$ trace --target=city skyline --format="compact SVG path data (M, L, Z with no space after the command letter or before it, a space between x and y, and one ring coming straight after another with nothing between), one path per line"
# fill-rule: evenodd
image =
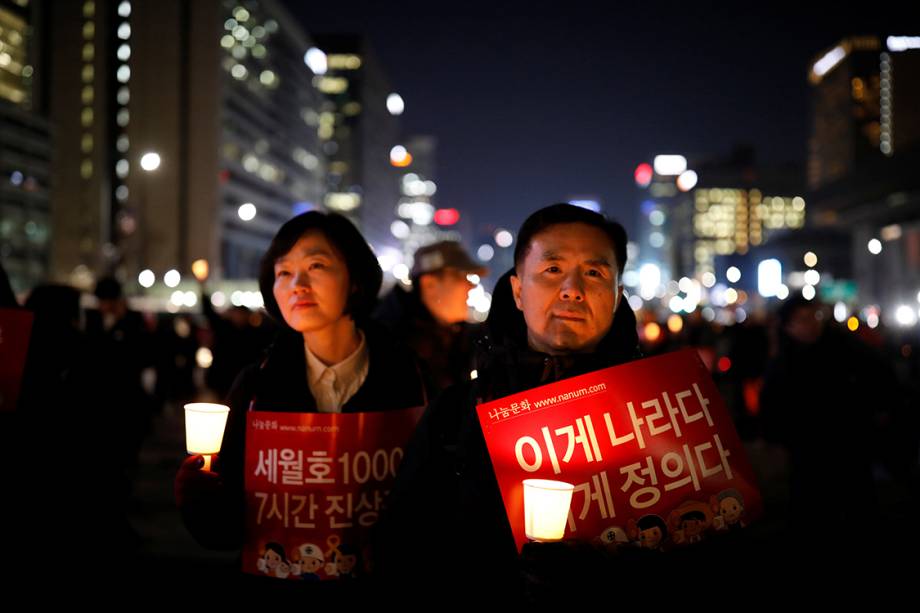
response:
M894 11L849 16L828 5L703 8L696 11L666 3L648 7L589 8L577 2L563 13L546 3L485 8L475 5L449 15L413 3L382 9L370 3L354 2L345 7L285 2L310 32L352 31L367 34L406 101L404 133L433 133L439 140L440 204L470 212L478 222L512 227L536 207L588 193L599 197L607 212L621 220L632 233L637 228L639 199L632 176L634 167L660 153L677 153L696 160L724 156L737 145L752 145L760 162L805 164L810 124L808 70L814 58L847 36L863 34L908 34Z
M624 223L632 241L625 285L657 300L676 294L677 280L697 283L741 264L749 290L763 249L781 231L834 229L854 237L821 255L822 267L835 260L847 264L822 270L829 292L857 266L856 286L876 287L872 267L881 266L901 281L859 296L873 304L900 301L917 280L900 271L914 267L918 198L909 167L916 154L914 75L920 66L914 39L886 41L893 15L864 20L818 11L711 9L693 12L627 8L613 14L574 9L562 15L539 5L525 15L508 8L444 16L407 6L392 12L358 4L335 10L279 0L214 0L193 5L125 0L84 0L80 5L21 0L2 12L20 34L4 43L12 52L5 70L11 102L49 119L54 139L33 137L32 146L53 147L56 159L48 183L53 221L21 204L36 195L41 168L11 159L4 236L26 235L37 247L51 231L51 273L32 269L21 247L12 269L18 288L50 276L87 288L100 276L114 273L140 291L185 307L191 262L203 259L229 296L244 291L258 307L252 281L270 235L288 217L315 208L343 213L355 222L377 254L385 274L406 284L414 250L443 237L460 240L497 275L511 265L512 233L530 212L551 202L572 201L604 212ZM796 246L781 258L791 290L803 289L802 250ZM681 163L679 171L659 170L659 158ZM23 49L38 42L35 69Z

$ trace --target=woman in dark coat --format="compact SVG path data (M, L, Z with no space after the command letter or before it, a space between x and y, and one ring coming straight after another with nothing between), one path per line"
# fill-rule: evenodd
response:
M382 281L382 272L370 248L355 227L341 215L308 212L283 224L262 260L259 282L267 312L282 324L282 331L261 362L240 373L227 399L231 409L221 451L212 472L201 470L202 456L190 456L180 468L175 485L177 503L189 532L204 546L215 549L237 549L244 541L244 457L247 411L302 412L348 412L393 410L422 406L427 399L414 357L368 319Z

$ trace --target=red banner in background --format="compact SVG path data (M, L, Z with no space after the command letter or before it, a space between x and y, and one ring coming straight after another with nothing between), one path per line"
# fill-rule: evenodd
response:
M247 420L245 477L247 538L242 554L243 572L300 580L351 579L366 571L369 528L375 523L393 481L405 447L424 409L420 407L397 411L345 414L249 412Z
M694 350L684 350L579 376L479 405L477 410L518 549L526 542L522 480L545 479L569 482L575 485L564 539L601 542L609 547L640 546L660 550L704 540L710 533L741 528L762 513L762 502L751 467L739 437L708 372Z
M22 381L28 349L33 320L33 314L29 311L21 309L0 309L0 411L11 411L15 410L21 388Z

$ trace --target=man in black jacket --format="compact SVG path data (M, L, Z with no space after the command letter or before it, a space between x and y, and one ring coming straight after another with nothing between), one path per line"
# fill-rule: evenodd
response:
M522 588L515 544L475 410L478 404L531 388L639 358L635 318L624 298L621 277L626 260L626 234L621 225L595 213L563 203L539 210L526 220L518 234L514 269L498 280L484 338L479 343L476 380L447 389L427 410L409 447L378 529L378 570L386 584L428 589L448 588L458 598L485 591L498 597L517 598ZM463 592L454 588L466 586L480 589ZM417 592L400 591L412 598Z

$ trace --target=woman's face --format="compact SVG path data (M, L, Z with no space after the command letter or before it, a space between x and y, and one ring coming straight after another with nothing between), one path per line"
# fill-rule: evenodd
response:
M350 291L350 280L348 270L343 256L320 231L310 231L302 236L287 253L277 260L274 267L275 279L273 290L274 297L287 324L300 333L313 332L334 324L343 317Z

